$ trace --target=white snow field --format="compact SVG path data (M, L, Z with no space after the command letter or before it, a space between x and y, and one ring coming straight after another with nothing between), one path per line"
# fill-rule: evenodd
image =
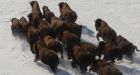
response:
M63 1L68 3L72 9L76 11L78 15L78 19L76 22L85 26L86 26L83 31L82 35L82 39L89 42L97 44L98 42L95 37L97 32L96 31L94 25L94 20L98 18L102 18L104 20L119 34L123 36L133 43L134 44L140 49L140 0L38 0L41 10L43 5L47 5L50 9L52 11L56 14L55 15L59 16L59 12L58 3ZM19 18L23 16L26 17L29 12L31 12L31 7L29 4L29 0L0 0L0 75L53 75L53 74L47 66L40 63L36 64L38 63L33 62L34 56L29 50L29 46L27 42L18 38L13 37L11 33L11 24L10 20L14 17L19 19ZM134 59L132 62L129 60L125 58L121 61L116 62L116 67L122 71L124 75L140 75L140 53L136 52L134 55ZM65 60L60 60L60 65L59 63L58 72L54 75L96 75L96 73L88 72L81 74L79 70L75 69L73 69L70 65L70 60L67 60L67 58L63 59Z

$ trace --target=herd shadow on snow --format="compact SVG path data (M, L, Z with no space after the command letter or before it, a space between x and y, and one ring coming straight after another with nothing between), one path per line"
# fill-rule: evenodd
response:
M89 35L87 36L93 37L94 36L94 32L86 26L83 26L82 29L82 34Z
M122 74L129 75L139 75L140 73L140 71L135 68L130 68L123 65L115 65L124 73Z
M65 70L58 68L55 74L53 75L72 75L70 73ZM37 65L47 70L51 73L53 73L49 67L49 66L42 63L37 63Z

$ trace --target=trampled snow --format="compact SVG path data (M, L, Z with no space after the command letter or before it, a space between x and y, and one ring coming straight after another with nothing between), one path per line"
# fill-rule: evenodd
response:
M59 16L59 12L58 3L63 1L68 3L72 9L76 11L78 15L78 20L75 22L77 23L85 26L82 35L82 40L92 43L97 44L98 42L95 37L97 32L96 31L94 26L94 22L97 18L101 18L107 22L118 34L123 36L133 43L134 44L140 49L140 0L38 0L41 10L43 5L47 5L50 9L52 11L56 14L55 15ZM31 12L31 8L29 4L29 0L0 0L0 75L53 75L53 74L47 66L43 64L33 62L34 56L29 50L29 46L27 42L16 37L16 38L12 36L11 31L11 24L10 20L14 17L19 19L19 18L23 16L26 17L29 12ZM126 58L121 61L116 62L116 67L122 71L124 75L139 75L140 73L140 62L139 57L140 59L140 53L136 52L134 55L134 59L132 62ZM81 74L78 69L73 69L70 65L70 60L67 60L67 58L63 59L65 60L60 60L60 63L58 71L55 75L95 75L97 74L88 72L84 74Z

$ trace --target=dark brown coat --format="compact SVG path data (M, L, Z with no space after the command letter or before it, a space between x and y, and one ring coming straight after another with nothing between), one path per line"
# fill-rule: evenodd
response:
M110 60L114 63L116 58L117 59L119 59L117 60L122 59L122 56L121 49L117 47L117 45L113 42L106 42L100 41L102 42L99 42L97 50L100 52L99 57L100 57L102 53L104 56L104 60Z
M12 22L11 29L12 31L12 35L15 36L19 35L23 33L24 33L22 25L19 21L18 19L14 18L13 17L11 21Z
M53 29L50 25L51 24L46 21L47 20L42 20L40 23L38 28L40 32L41 38L44 38L44 36L49 35L53 37L56 37L56 35Z
M30 45L30 49L32 53L34 53L33 48L33 44L40 39L40 34L39 30L34 27L35 26L30 25L27 30L27 41L28 41Z
M51 20L54 15L55 14L51 11L50 10L48 7L49 6L43 6L42 10L43 8L43 15L46 21L49 21L47 22L51 23Z
M57 17L55 16L53 16L51 20L51 26L55 33L57 38L58 38L58 40L62 41L62 36L64 31L67 30L68 30L66 23Z
M58 64L59 64L59 60L58 56L54 50L47 48L45 43L44 40L45 39L40 39L33 44L33 49L35 54L35 58L34 61L36 62L40 59L43 63L49 66L54 73L56 72Z
M60 11L61 15L60 16L61 19L69 23L75 23L75 22L77 19L77 15L75 11L71 9L69 5L65 2L61 2L58 4Z
M80 45L80 38L75 34L68 31L64 31L63 33L62 42L63 43L65 48L66 48L68 57L68 59L71 59L71 53L74 46L75 45Z
M31 1L30 4L32 8L31 13L30 12L28 16L29 20L30 24L31 23L37 28L40 23L40 22L43 18L42 14L40 10L39 5L37 1Z
M63 58L63 47L61 43L51 36L48 35L44 37L44 40L46 45L48 49L51 49L55 51L56 52L60 52L61 54L61 58Z
M118 34L114 31L116 30L114 30L110 27L108 25L106 22L100 19L98 19L95 21L95 25L96 29L98 32L96 36L98 41L100 36L101 37L103 37L101 38L105 41L115 40L115 39L117 35Z
M90 65L93 58L93 54L89 51L84 49L81 47L77 45L76 44L73 48L72 57L72 62L71 63L72 67L75 67L76 69L76 65L79 66L82 73L87 71L87 67Z
M98 60L94 61L94 63L92 65L93 68L96 73L97 71L97 75L123 75L123 73L118 69L114 66L115 65L111 63L103 60Z
M121 49L121 53L128 56L130 59L133 59L133 55L136 49L136 51L139 51L135 45L122 36L120 35L117 36L115 41L119 49L120 48Z
M25 17L21 17L20 20L20 22L25 33L27 36L27 32L29 25L30 27L30 24Z

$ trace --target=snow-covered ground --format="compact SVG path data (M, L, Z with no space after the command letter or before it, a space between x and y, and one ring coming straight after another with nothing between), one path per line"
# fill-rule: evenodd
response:
M97 43L97 41L93 35L93 34L96 35L96 33L94 25L94 20L98 18L102 18L104 20L114 29L115 29L118 34L122 35L130 41L134 43L140 50L140 0L38 0L38 1L42 10L42 5L46 5L58 16L59 16L59 12L58 3L62 1L67 2L71 7L73 9L77 12L78 16L77 24L81 24L87 26L87 27L83 32L82 39L92 43ZM46 65L41 64L37 64L33 62L34 56L30 51L27 42L20 39L12 36L10 26L11 28L11 24L10 20L14 17L19 18L22 16L26 16L31 10L29 3L30 0L0 0L0 75L54 75L50 71ZM130 60L125 59L116 63L116 65L124 74L125 75L139 75L140 73L140 62L139 57L140 59L140 53L136 52L134 55L134 61L132 62L128 61ZM94 73L90 73L88 72L84 74L80 74L79 70L75 69L72 69L70 65L70 61L65 59L66 60L61 60L60 63L58 71L55 75L97 75Z

